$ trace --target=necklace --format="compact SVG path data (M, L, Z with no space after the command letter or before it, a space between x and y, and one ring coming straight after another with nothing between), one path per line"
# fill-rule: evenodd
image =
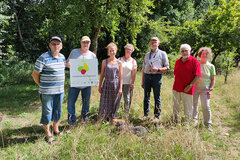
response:
M130 57L127 59L124 55L123 59L126 63L127 62L131 60L131 57Z

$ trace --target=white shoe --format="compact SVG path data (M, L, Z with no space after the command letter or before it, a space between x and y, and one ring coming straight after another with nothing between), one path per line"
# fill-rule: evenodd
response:
M214 131L213 130L211 124L208 124L207 127L210 132Z
M198 120L197 119L193 119L193 125L196 127L198 124Z

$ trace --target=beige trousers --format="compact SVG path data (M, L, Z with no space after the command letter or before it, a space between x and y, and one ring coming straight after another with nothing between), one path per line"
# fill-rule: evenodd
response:
M173 91L173 111L174 119L176 122L180 119L178 118L181 110L180 106L182 101L182 103L184 108L184 112L185 120L187 121L192 119L193 115L193 95L190 95L182 92L178 92L174 90Z

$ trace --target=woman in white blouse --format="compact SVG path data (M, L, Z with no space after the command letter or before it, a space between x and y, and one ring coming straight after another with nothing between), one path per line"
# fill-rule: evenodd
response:
M124 56L119 58L119 59L122 63L123 71L123 86L122 91L124 99L124 106L126 114L126 118L128 118L130 111L131 102L133 93L134 85L137 69L137 65L136 60L131 57L131 55L134 50L134 46L132 44L128 44L124 46L125 50L125 54Z

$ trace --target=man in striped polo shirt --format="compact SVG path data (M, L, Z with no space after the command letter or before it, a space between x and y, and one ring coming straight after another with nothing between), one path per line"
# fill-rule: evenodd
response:
M50 122L53 121L53 133L57 136L62 134L59 130L59 120L62 114L62 105L64 94L65 69L66 61L64 55L59 52L62 48L62 41L59 37L55 36L50 39L49 46L50 50L44 53L37 59L32 76L35 82L39 87L39 91L40 97L42 104L42 115L40 123L42 124L46 134L45 140L51 144L55 141L50 130Z

